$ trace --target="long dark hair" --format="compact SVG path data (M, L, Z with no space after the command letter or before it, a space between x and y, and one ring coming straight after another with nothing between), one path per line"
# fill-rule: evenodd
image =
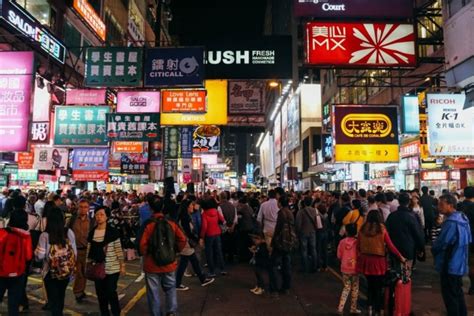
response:
M383 219L379 211L377 210L373 210L368 213L366 221L361 228L362 235L363 234L368 236L372 236L380 234L383 232Z
M47 218L47 222L45 231L49 234L49 243L52 245L60 245L64 247L66 245L66 241L67 237L64 218L62 212L59 208L56 207L49 210Z
M184 219L182 218L186 218L188 215L188 207L192 204L190 203L194 202L188 199L185 199L180 203L178 213L178 221Z

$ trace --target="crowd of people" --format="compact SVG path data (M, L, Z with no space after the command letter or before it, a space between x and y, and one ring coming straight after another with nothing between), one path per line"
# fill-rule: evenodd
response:
M255 271L256 285L250 291L257 296L268 292L273 299L292 291L293 259L297 260L299 273L315 273L328 270L331 255L338 257L343 280L343 288L336 311L343 315L349 298L348 312L359 315L359 280L362 275L367 283L368 315L381 315L386 305L384 298L388 275L410 279L417 262L426 260L426 250L431 249L436 269L439 273L443 298L449 315L467 315L461 278L466 274L474 281L474 248L471 243L474 226L474 187L466 187L461 195L444 192L438 198L425 187L420 190L393 192L378 188L374 191L358 190L326 192L322 191L288 192L281 188L271 189L267 193L221 192L165 194L152 193L83 191L78 197L70 191L62 192L4 190L0 199L0 301L8 290L8 315L18 315L20 310L27 311L29 306L26 290L29 274L40 272L43 279L46 304L42 307L53 315L63 315L66 289L72 278L74 298L80 305L86 298L86 281L94 282L101 315L120 315L121 309L117 291L118 280L126 271L126 258L137 252L141 258L150 315L176 315L178 310L177 291L191 290L183 281L183 276L196 275L202 286L209 286L219 277L227 276L229 265L237 262L250 263ZM165 303L160 302L159 288L165 293ZM474 293L474 283L471 281L470 295Z

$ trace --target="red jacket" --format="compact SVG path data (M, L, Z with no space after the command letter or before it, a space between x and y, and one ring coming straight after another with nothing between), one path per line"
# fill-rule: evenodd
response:
M29 232L18 228L9 228L10 232L6 229L0 229L0 277L15 277L23 275L26 271L26 263L32 259L33 255L31 234ZM13 256L9 256L10 252L15 254Z
M210 209L202 212L202 220L200 238L209 237L220 236L222 232L219 223L224 223L225 221L221 213L220 213L215 209Z
M149 273L167 273L175 271L177 268L177 263L176 259L173 263L163 266L157 266L152 256L148 254L148 244L150 240L154 230L155 226L155 222L150 222L145 228L142 237L140 241L140 251L144 256L144 272ZM175 234L175 239L177 252L181 252L181 250L185 247L186 243L186 237L179 227L173 222L168 220L168 222L171 226ZM163 218L164 216L161 212L153 215L154 218Z

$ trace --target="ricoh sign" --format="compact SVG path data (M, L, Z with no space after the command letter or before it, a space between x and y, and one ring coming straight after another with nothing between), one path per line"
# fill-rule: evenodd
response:
M413 16L413 0L294 0L294 14L299 17L332 18L345 18L349 17L356 18L408 18ZM388 6L390 9L386 10Z

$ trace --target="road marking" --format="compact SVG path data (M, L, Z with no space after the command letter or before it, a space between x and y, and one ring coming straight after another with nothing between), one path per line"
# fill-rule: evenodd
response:
M146 293L146 288L145 286L141 288L137 293L127 304L122 310L121 315L126 315L136 304Z
M43 305L47 302L42 299L38 298L30 294L31 295L27 295L29 299L39 303ZM64 312L72 316L80 316L83 314L67 309L68 308L64 308Z

